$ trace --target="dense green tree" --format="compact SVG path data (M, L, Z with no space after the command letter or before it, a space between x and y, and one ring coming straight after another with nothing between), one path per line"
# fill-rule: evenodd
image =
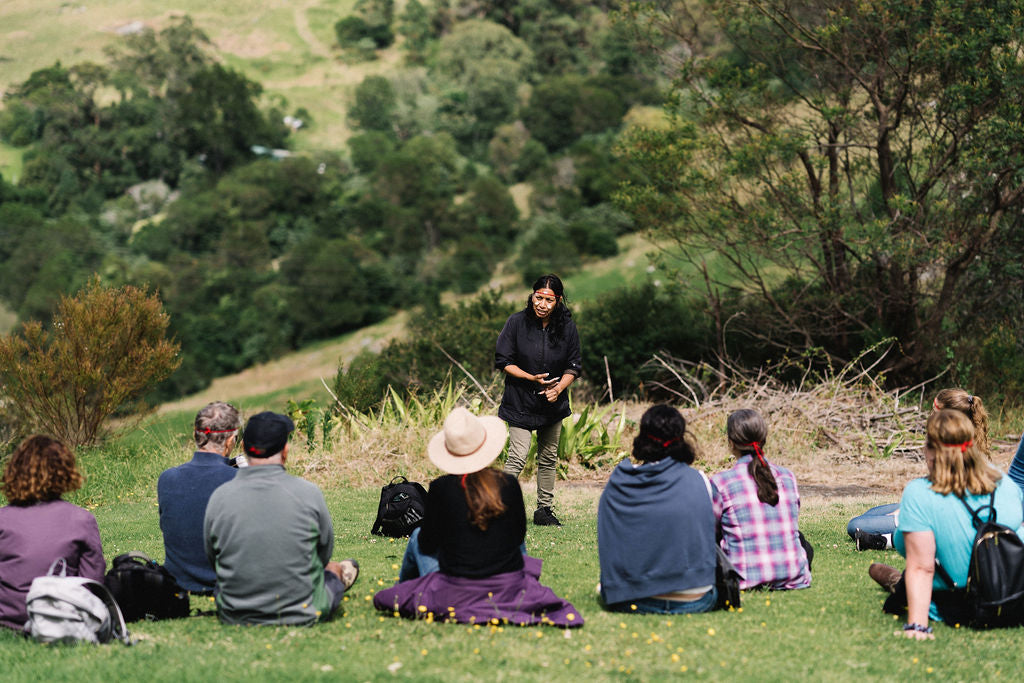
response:
M380 76L367 76L355 89L355 101L348 114L349 118L362 128L366 130L389 131L393 128L397 99L393 86L387 78Z
M430 41L434 36L429 14L425 6L418 0L408 0L400 17L399 32L406 38L403 46L407 52L407 58L410 62L419 63L423 61Z
M586 133L595 133L619 126L628 106L616 92L603 87L597 82L578 76L561 76L544 80L533 89L529 105L523 114L523 119L531 134L553 151L566 147Z
M710 351L708 341L713 337L700 299L690 299L649 282L644 284L613 291L599 297L579 313L577 322L580 332L584 366L595 384L604 384L605 366L607 362L614 398L638 394L641 383L647 380L647 396L664 396L649 381L657 379L657 372L643 368L654 354L665 352L676 357L699 359Z
M188 155L197 155L205 166L216 172L222 172L235 165L252 157L252 146L281 147L287 131L282 124L271 122L259 109L256 103L263 87L235 71L216 64L196 72L189 80L189 89L179 97L176 126L180 130L182 147Z
M632 159L645 178L623 192L624 206L661 237L673 239L699 268L712 251L723 267L708 273L706 292L713 312L730 292L757 300L762 313L746 327L762 343L801 347L824 346L840 360L849 359L867 344L892 335L900 341L882 364L899 377L919 376L944 363L946 333L973 318L972 312L956 310L971 276L987 262L1021 258L1002 251L1000 236L1019 230L1024 202L1024 136L1018 103L1024 98L1024 62L1018 57L1024 34L1018 2L961 3L950 0L795 3L713 0L705 4L727 42L724 56L697 56L678 65L680 77L675 93L676 124L667 130L638 132L631 138ZM636 2L642 26L680 27L670 19L684 7ZM703 44L700 36L681 34L674 38L689 46ZM783 288L779 273L791 274Z

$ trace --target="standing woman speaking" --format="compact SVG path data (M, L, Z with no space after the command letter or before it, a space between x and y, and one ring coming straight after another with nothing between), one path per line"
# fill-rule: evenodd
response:
M537 507L533 518L536 525L561 525L552 510L560 434L563 419L571 414L566 388L579 376L581 369L581 355L578 331L564 300L563 284L557 276L548 273L535 282L525 308L509 317L496 342L495 367L505 372L505 387L498 415L509 425L509 446L504 471L518 477L525 465L533 430L537 432Z

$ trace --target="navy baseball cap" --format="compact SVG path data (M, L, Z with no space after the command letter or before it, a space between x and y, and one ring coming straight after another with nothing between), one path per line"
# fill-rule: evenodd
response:
M286 415L265 411L251 417L245 427L243 435L243 447L246 454L251 457L264 458L273 456L282 451L287 443L289 435L294 429L294 422Z

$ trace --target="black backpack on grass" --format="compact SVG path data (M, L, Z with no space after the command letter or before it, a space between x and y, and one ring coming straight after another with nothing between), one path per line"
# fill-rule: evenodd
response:
M190 612L189 596L186 590L181 587L167 569L138 550L116 556L103 581L120 606L126 623L143 619L156 620L187 617Z
M390 483L382 487L381 495L376 519L371 530L372 534L396 538L407 536L422 523L426 510L426 491L420 483L408 481L404 476L396 476Z
M973 628L1013 627L1024 624L1024 543L1014 530L997 522L995 507L995 491L987 503L975 511L963 497L959 498L971 515L976 534L973 544L965 593L967 614L966 625ZM956 590L961 590L951 579L946 571L937 562L936 569L942 579ZM988 508L990 512L988 521L981 520L980 512Z

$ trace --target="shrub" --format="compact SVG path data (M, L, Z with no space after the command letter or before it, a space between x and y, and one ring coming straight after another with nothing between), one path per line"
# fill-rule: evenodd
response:
M654 354L663 351L689 359L700 359L705 355L713 336L697 302L687 300L648 283L642 286L626 288L607 293L581 311L578 322L585 370L595 385L604 384L604 362L606 357L616 399L637 393L640 387L640 369Z
M120 409L138 407L135 402L152 386L169 375L180 364L178 345L166 339L169 320L157 295L129 286L116 289L103 287L96 275L75 297L61 297L50 331L37 322L25 323L20 335L13 334L0 339L0 373L6 405L21 432L44 431L74 447L95 443L101 436L106 419Z

